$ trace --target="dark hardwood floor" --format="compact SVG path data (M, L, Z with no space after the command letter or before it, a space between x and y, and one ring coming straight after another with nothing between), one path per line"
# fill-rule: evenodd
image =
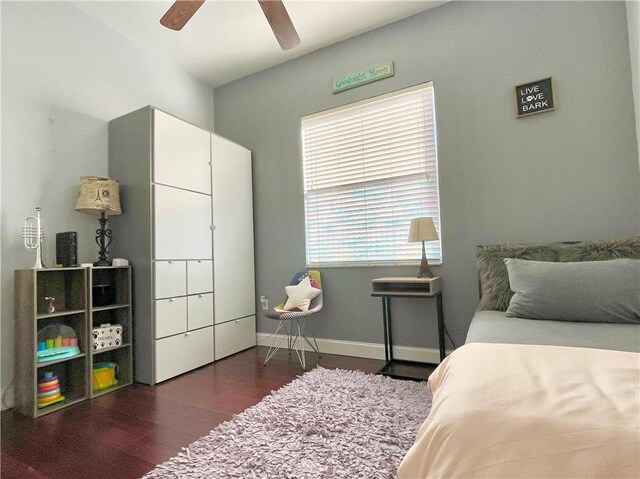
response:
M295 354L289 356L287 351L279 351L266 367L262 364L268 348L256 347L155 386L136 385L68 408L34 420L25 417L12 410L3 411L1 415L1 466L0 475L2 479L25 478L74 479L139 478L158 464L176 455L180 450L232 416L257 403L266 395L286 384L303 373ZM374 372L383 365L383 361L325 354L318 360L317 355L307 353L307 367L340 368Z

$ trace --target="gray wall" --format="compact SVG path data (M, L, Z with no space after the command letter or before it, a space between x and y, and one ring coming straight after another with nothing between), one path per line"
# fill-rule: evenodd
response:
M640 1L636 0L626 0L626 10L628 27L629 47L631 63L633 86L633 93L635 113L636 129L636 135L637 141L640 145L640 52ZM638 160L640 161L640 154Z
M624 2L495 2L453 2L215 89L216 132L253 149L257 293L278 301L292 273L305 264L300 122L302 116L430 80L434 82L436 93L444 264L432 269L444 279L445 322L458 346L463 342L478 299L474 249L477 244L574 240L626 237L640 232L639 180L625 6ZM324 268L325 308L314 324L317 337L382 343L381 302L369 296L372 277L416 274L418 261L416 267L388 268ZM394 304L395 344L437 348L434 306L416 299ZM515 115L514 85L550 76L554 76L557 110L516 120ZM396 76L332 96L331 78L389 58L395 61ZM275 324L261 316L258 331L272 332Z
M46 235L44 252L45 264L52 266L55 260L55 232L76 230L79 235L79 260L86 263L97 259L97 248L93 239L97 225L96 217L73 212L81 175L107 175L108 141L107 121L148 104L152 104L207 129L213 129L213 89L184 73L178 68L136 45L70 5L62 2L2 2L2 102L1 227L2 301L1 322L2 392L6 389L13 376L13 270L32 267L35 255L24 249L19 232L25 217L34 214L34 206L41 206ZM116 241L125 232L114 231ZM6 402L13 402L9 393Z

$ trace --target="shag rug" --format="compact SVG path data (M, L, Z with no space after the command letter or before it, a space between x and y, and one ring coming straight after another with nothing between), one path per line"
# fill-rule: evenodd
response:
M426 382L403 381L357 371L331 370L318 367L264 398L261 402L217 427L207 435L184 449L179 455L156 467L145 478L222 478L317 479L395 478L398 466L415 439L417 431L429 412L431 401Z

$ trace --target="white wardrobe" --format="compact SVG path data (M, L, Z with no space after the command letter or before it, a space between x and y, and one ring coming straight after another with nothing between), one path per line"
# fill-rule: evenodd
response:
M256 344L251 152L232 142L151 107L147 107L111 121L109 125L109 176L120 181L123 215L109 218L115 239L111 247L111 256L130 259L134 272L135 381L151 384L157 383L252 346Z

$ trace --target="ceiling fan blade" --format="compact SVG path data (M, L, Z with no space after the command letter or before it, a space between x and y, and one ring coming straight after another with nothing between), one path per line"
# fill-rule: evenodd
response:
M284 5L281 0L258 0L258 1L277 40L283 50L291 49L300 44L300 39Z
M205 0L177 0L169 9L161 19L160 23L167 28L178 31L182 29L200 7L201 7Z

